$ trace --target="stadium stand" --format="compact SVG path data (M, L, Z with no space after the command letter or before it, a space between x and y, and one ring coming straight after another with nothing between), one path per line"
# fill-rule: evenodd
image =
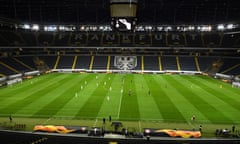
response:
M11 1L2 2L0 6L0 77L7 77L1 85L7 85L7 81L9 77L16 74L20 74L15 82L22 81L26 73L30 71L37 75L41 73L56 72L63 72L67 69L70 72L94 72L102 70L106 72L131 72L143 73L148 72L153 73L157 72L162 73L184 73L184 71L190 71L198 74L203 72L209 75L219 73L228 76L232 81L232 75L236 76L240 76L240 58L239 6L237 2L224 0L220 2L209 0L204 1L200 0L193 1L181 0L172 2L164 0L130 0L130 7L135 2L139 2L137 15L134 20L127 23L132 26L131 30L126 29L122 31L114 23L115 17L110 17L109 11L110 11L109 1L101 0L103 1L95 0L80 2L76 2L64 0L60 2L56 0L51 1L41 0L38 1L15 0ZM16 143L16 139L18 144L29 143L34 144L67 143L107 143L111 144L124 143L144 143L148 144L167 143L181 144L185 143L194 144L208 143L214 141L214 143L239 143L239 139L170 139L151 137L143 137L142 133L138 133L129 137L121 133L121 137L111 138L106 138L102 134L96 135L89 133L89 135L68 135L52 133L46 133L15 131L4 131L0 126L1 143ZM14 126L13 130L24 130L26 125L18 124ZM226 22L223 26L224 29L219 30L218 23ZM232 28L228 28L229 22L234 22ZM109 0L112 2L121 2L121 0ZM31 22L28 24L23 22Z
M212 47L221 47L221 43L222 35L218 33L204 33L202 34L203 40L203 46L207 48Z
M20 36L19 34L13 31L0 31L0 34L4 40L5 41L6 41L8 45L13 46L21 46L25 45L24 41Z
M201 34L197 33L193 33L187 32L186 34L185 32L186 40L186 47L202 47L203 46L202 37L201 39Z
M57 66L57 69L72 69L73 62L74 58L73 56L61 56L59 60L59 62Z
M223 34L222 43L222 47L227 47L225 48L234 47L239 47L240 45L240 41L239 39L240 33L225 33Z
M26 31L24 32L18 32L21 36L24 41L26 46L35 46L39 44L37 44L36 33L30 31Z
M177 66L176 57L174 56L162 56L162 64L163 70L177 70Z
M186 46L186 42L185 35L184 33L166 33L167 42L167 46L172 47L182 47Z
M206 71L212 66L213 62L214 62L218 59L216 58L212 57L214 58L210 57L198 57L199 61L200 70L204 72Z
M56 56L41 56L39 57L43 62L44 60L44 62L48 67L49 69L53 69L57 58Z
M37 44L41 46L49 46L53 45L54 39L54 33L50 32L38 32L40 33L36 33L37 39Z
M179 58L181 70L188 71L197 71L197 69L195 61L193 56L183 56L179 57Z
M19 56L14 58L16 59L21 63L23 64L31 70L36 70L36 66L33 60L35 58L32 56Z
M91 58L90 56L86 56L82 55L84 56L78 56L77 62L76 63L76 67L74 68L79 69L89 69Z
M11 67L15 69L17 70L15 71L24 72L33 70L28 68L30 67L25 67L25 65L23 65L20 63L18 62L20 61L16 61L15 62L16 58L2 58L1 61Z
M63 32L61 33L54 33L54 39L53 37L54 41L54 46L69 46L70 44L70 37L72 33L67 32Z
M137 56L137 66L133 69L136 70L142 70L142 63L143 65L142 60L142 56Z
M107 69L108 57L106 56L95 56L93 65L93 69L100 70L106 70Z
M6 76L11 75L17 73L14 71L10 69L12 68L7 67L6 64L5 64L0 61L0 66L1 64L0 71L1 69L1 74Z
M150 70L155 71L159 71L160 69L159 62L158 61L158 57L156 56L144 56L144 70L148 70L152 71Z

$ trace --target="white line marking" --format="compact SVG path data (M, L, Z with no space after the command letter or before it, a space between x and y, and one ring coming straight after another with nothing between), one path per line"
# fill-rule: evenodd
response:
M138 120L139 128L139 132L143 131L142 130L141 126L141 122L139 121Z
M96 119L93 125L93 127L95 127L98 121L98 119Z
M189 125L193 128L195 129L195 127L191 122L187 121L188 125Z
M51 118L50 116L47 120L42 123L42 124L46 124L47 122L51 120Z
M123 92L121 92L120 101L119 103L118 114L117 118L119 119L121 106L122 100ZM123 89L123 88L122 87L122 89Z

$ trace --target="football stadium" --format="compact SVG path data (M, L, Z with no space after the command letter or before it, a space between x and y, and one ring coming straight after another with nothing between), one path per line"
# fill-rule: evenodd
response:
M157 144L161 143L182 144L229 143L234 144L240 143L240 9L237 2L225 0L130 0L48 0L31 1L27 0L3 0L1 4L0 19L0 130L1 136L0 143L9 144L64 144L70 143L85 144L92 143L115 144L136 143Z

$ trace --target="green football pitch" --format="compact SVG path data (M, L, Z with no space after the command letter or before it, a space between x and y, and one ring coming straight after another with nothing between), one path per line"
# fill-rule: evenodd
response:
M0 117L6 117L10 115L15 117L32 118L56 118L77 120L84 119L88 119L92 120L106 118L111 116L113 120L126 121L153 121L190 123L193 115L197 118L194 120L200 123L225 124L240 124L240 89L231 87L231 85L215 79L205 76L174 75L154 74L103 74L75 73L69 74L57 73L53 73L36 77L11 86L0 88Z

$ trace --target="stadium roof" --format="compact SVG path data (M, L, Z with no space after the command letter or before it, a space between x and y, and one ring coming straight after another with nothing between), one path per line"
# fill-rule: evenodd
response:
M0 18L5 19L16 20L21 22L52 23L62 23L67 24L74 23L72 24L83 23L94 23L103 24L110 23L111 19L110 14L110 0L42 0L1 0L0 11ZM137 17L138 23L150 23L152 24L157 23L168 24L191 23L213 23L226 22L239 21L240 17L240 8L237 0L138 0L137 7Z

